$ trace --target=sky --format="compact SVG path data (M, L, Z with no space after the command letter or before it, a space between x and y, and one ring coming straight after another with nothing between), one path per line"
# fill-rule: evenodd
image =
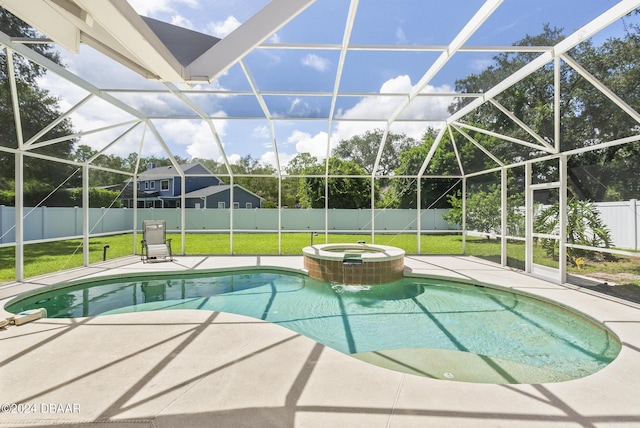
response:
M211 116L226 158L232 163L247 155L264 163L276 165L276 150L282 168L297 154L307 152L321 159L326 156L328 143L332 148L340 141L376 128L385 129L387 119L404 101L440 53L408 51L348 51L339 83L339 91L351 94L337 97L333 122L328 122L339 63L340 51L317 49L292 50L272 48L252 50L243 60L259 91L269 92L264 101L273 119L273 129L255 97L248 95L202 93L207 90L252 91L249 81L239 65L234 65L210 84L188 88L200 92L188 95ZM360 0L350 38L351 45L420 46L449 44L483 4L480 0L404 0L398 1ZM467 41L464 46L507 46L526 36L540 34L545 23L564 29L565 34L571 33L617 2L613 0L505 0ZM130 0L130 4L139 14L223 39L266 4L269 0ZM206 158L223 161L222 153L207 123L200 120L170 119L176 116L193 114L184 104L167 94L110 92L116 97L149 116L169 118L152 120L170 151L182 158ZM143 155L164 156L164 150L151 133L138 126L119 138L133 124L127 123L131 117L100 100L92 100L70 115L74 128L87 133L80 141L98 150L115 141L106 153L125 156L142 148ZM349 2L344 0L316 0L313 4L269 37L267 43L341 44L349 11ZM71 71L95 86L107 89L167 89L162 83L150 81L84 45L78 55L61 49L63 63ZM441 96L419 98L399 115L400 121L391 124L390 131L419 139L428 127L439 127L453 98ZM457 52L421 91L436 94L454 92L456 80L481 71L492 64L493 53ZM66 111L85 97L86 93L49 72L39 84L59 98L61 110ZM593 38L596 43L621 33L632 17L616 23ZM93 133L89 131L116 125L123 125ZM385 94L406 94L393 97L375 96Z

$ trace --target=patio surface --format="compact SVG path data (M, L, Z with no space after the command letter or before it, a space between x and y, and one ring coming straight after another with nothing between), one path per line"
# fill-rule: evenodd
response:
M623 345L619 357L604 369L588 377L566 382L532 385L477 384L439 380L396 372L359 361L282 327L262 321L233 314L192 310L159 311L69 319L45 319L0 330L0 403L28 404L0 414L0 426L51 426L86 427L107 425L111 427L347 427L640 427L640 306L569 285L560 286L472 257L450 256L407 256L406 265L414 272L476 280L519 289L569 305L603 322L620 337ZM133 272L215 268L254 265L302 268L302 257L273 256L177 257L174 263L142 264L135 256L24 282L0 285L0 308L13 296L40 286L82 277ZM0 309L0 316L10 315Z

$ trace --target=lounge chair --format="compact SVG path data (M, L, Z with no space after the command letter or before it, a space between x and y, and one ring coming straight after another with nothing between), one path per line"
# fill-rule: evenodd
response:
M166 239L166 222L163 220L143 220L143 234L141 259L143 262L158 261L173 261L171 247L171 239Z

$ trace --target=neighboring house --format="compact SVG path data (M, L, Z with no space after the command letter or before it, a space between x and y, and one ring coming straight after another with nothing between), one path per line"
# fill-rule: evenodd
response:
M181 199L182 178L173 166L156 167L152 163L149 169L138 175L137 182L138 195L138 208L171 208L180 207ZM222 180L216 176L200 163L178 165L185 175L185 208L230 208L230 185L224 184ZM234 208L260 208L264 199L239 185L234 185L233 191L234 195ZM133 199L131 194L122 200L125 207L133 208Z

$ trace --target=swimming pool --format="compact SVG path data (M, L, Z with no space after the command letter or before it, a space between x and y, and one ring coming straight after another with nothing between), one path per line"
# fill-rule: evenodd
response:
M230 312L260 319L291 329L328 346L366 361L403 371L444 379L499 383L533 383L562 381L583 377L602 369L618 355L621 346L614 334L598 323L573 311L527 296L489 287L425 278L406 278L393 283L373 286L346 286L321 282L299 273L262 268L231 272L174 273L152 276L113 277L41 289L13 299L5 308L12 313L44 306L49 317L81 317L152 310L193 309Z

